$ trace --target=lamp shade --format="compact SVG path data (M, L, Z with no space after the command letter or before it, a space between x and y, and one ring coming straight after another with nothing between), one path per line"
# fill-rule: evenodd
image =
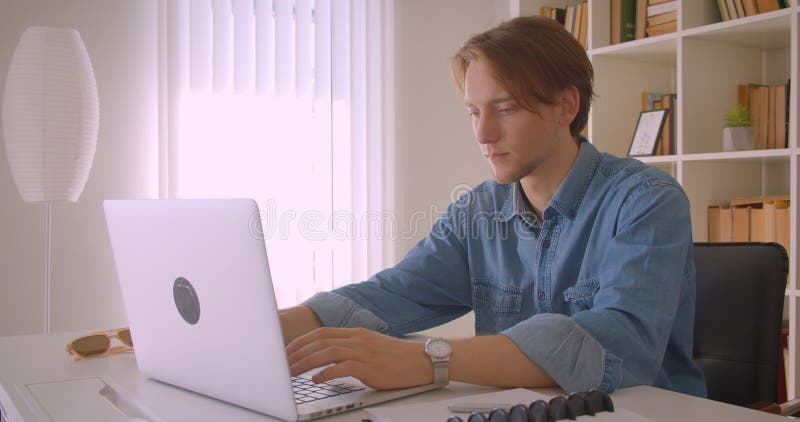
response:
M29 27L22 35L14 53L5 83L2 106L3 132L8 162L19 193L25 202L50 201L77 201L87 181L95 154L99 120L99 108L96 82L90 59L79 33L72 29L45 27Z

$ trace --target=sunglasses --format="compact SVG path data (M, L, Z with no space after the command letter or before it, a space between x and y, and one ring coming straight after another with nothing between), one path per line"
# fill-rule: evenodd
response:
M95 333L80 337L72 341L67 345L66 350L69 354L74 356L76 360L99 357L117 353L133 352L133 344L129 327L118 329ZM112 347L112 339L116 339L120 344Z

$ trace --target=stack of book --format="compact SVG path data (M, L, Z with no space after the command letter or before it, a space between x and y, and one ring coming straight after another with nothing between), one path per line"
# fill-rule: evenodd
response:
M557 21L564 26L565 20L566 10L562 8L553 7L547 6L542 6L540 9L540 15L543 16L548 17Z
M645 14L644 31L647 37L651 37L674 32L677 30L677 0L648 0Z
M779 196L738 199L722 205L708 207L708 242L778 242L789 252L790 227L789 210L790 203L788 194Z
M721 16L724 21L755 15L760 13L764 13L788 7L788 0L717 0Z
M788 147L789 103L789 94L790 80L786 84L770 85L752 84L738 85L738 101L739 105L748 107L750 112L750 118L754 134L754 149L776 149Z
M655 155L673 155L676 153L675 146L675 120L673 116L677 115L677 99L676 94L667 94L651 92L641 92L641 110L646 111L664 109L668 110L662 132L657 144Z
M585 48L587 48L588 22L588 1L584 1L576 4L566 6L564 26L581 44Z

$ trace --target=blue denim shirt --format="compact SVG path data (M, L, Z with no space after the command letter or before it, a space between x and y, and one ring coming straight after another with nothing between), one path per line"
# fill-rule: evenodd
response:
M579 156L539 221L527 206L519 185L486 181L450 205L428 234L398 265L378 273L366 281L316 295L305 302L326 326L365 327L396 336L434 327L474 310L476 334L503 334L512 340L530 359L541 367L567 392L600 388L611 392L617 388L644 384L704 397L706 390L703 373L692 361L695 281L689 201L679 184L666 173L635 160L601 153L590 143L581 138Z

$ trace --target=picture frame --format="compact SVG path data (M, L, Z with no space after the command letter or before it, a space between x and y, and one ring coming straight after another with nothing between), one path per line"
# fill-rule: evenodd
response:
M656 110L641 111L632 139L629 149L628 156L633 157L651 156L655 154L663 129L669 109L660 109Z

